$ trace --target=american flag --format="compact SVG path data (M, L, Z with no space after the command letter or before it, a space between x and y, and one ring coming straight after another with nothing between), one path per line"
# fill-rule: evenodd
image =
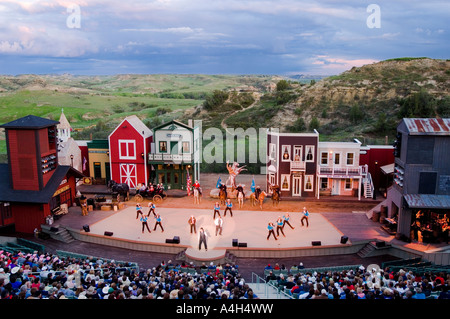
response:
M191 193L191 182L192 184L191 178L189 174L189 171L187 171L187 193L189 197Z

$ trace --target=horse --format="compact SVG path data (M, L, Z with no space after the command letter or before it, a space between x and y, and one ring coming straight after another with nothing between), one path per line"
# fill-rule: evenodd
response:
M118 193L118 194L123 196L125 201L128 201L129 199L129 193L130 189L127 183L118 183L113 180L110 180L108 183L107 187L109 188L112 193Z
M219 194L220 202L221 204L225 204L227 197L227 189L226 185L222 184L221 185L219 188Z
M255 193L252 193L250 196L251 201L252 205L252 206L256 206L256 202L259 202L261 210L262 208L264 199L267 195L267 193L263 191L262 190L257 199Z
M239 208L242 208L243 207L244 197L245 197L243 193L242 192L238 192L238 200Z
M272 202L273 206L278 206L278 204L280 200L280 196L278 190L279 192L279 186L277 185L271 185L270 188L272 192Z
M199 188L195 188L195 186L193 191L194 199L194 204L200 204L200 193L198 189Z

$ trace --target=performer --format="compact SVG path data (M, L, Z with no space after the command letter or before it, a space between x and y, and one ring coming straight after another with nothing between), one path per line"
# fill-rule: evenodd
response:
M201 227L199 233L199 250L201 250L201 244L203 243L205 247L206 252L207 250L207 238L208 236L204 230L203 227Z
M301 222L302 226L304 226L304 220L306 220L306 224L308 228L309 226L309 213L306 208L307 207L304 207L302 212L303 216L302 215Z
M290 216L287 212L283 217L284 220L283 229L285 224L286 226L286 224L290 226L291 229L295 229L296 228L292 226L289 221L290 220Z
M142 214L140 219L142 223L142 233L144 233L144 228L148 228L147 229L150 234L151 232L148 225L148 216L146 216L143 214Z
M149 207L149 211L147 215L148 216L150 216L150 213L153 213L153 216L156 217L156 215L155 211L156 207L154 203L153 202L149 202L148 207Z
M272 234L276 241L277 240L278 240L275 234L274 229L274 224L271 222L269 222L267 228L269 232L267 238L268 241L271 234Z
M223 224L223 220L219 215L219 217L215 219L216 230L215 235L217 236L218 231L220 236L221 235L222 235Z
M283 230L284 222L283 224L283 219L279 216L277 220L277 229L276 227L277 232L277 236L279 236L279 232L281 231L281 233L282 233L284 237L286 237Z
M229 209L231 217L233 216L232 211L232 206L233 206L230 199L227 199L226 206L224 213L224 216L226 216L226 213Z
M192 232L196 233L196 219L192 214L190 218L189 218L188 222L190 226L190 232L192 235Z
M199 191L200 197L202 194L201 187L199 182L198 181L197 179L193 185L194 189L195 188Z
M161 228L162 232L164 232L164 229L162 225L162 219L160 215L161 214L156 214L156 222L154 227L154 231L155 231L157 226L159 225Z
M220 213L220 207L219 202L216 202L214 206L214 214L213 219L215 219L217 213L220 217L221 216Z
M138 219L139 215L143 215L142 210L142 208L140 204L138 204L140 203L136 204L136 210L137 216L136 214L136 219Z

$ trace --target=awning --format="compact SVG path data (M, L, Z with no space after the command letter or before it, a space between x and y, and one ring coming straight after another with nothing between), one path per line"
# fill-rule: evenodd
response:
M410 209L411 208L434 209L446 209L450 210L450 195L442 195L420 194L405 194L404 197Z
M385 174L390 174L394 173L394 166L395 164L393 163L391 164L385 165L380 167L381 171Z
M276 173L277 171L276 167L274 165L270 165L268 168L268 172L271 173Z

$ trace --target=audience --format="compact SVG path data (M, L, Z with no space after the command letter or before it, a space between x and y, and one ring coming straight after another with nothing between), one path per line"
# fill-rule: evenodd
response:
M366 269L362 266L357 269L338 271L333 271L313 272L303 271L296 266L291 268L291 272L287 275L282 273L276 276L271 272L266 278L279 287L288 294L300 299L420 299L450 299L450 272L428 273L420 275L406 269L401 269L397 272L392 271L388 266L385 270Z
M258 297L245 282L238 272L238 266L233 264L216 265L211 263L207 267L204 263L199 267L189 264L173 265L171 261L167 263L163 262L151 269L141 270L129 263L118 263L113 260L109 262L93 258L81 259L65 257L60 257L50 254L26 254L21 252L15 253L0 251L0 299L257 299Z

